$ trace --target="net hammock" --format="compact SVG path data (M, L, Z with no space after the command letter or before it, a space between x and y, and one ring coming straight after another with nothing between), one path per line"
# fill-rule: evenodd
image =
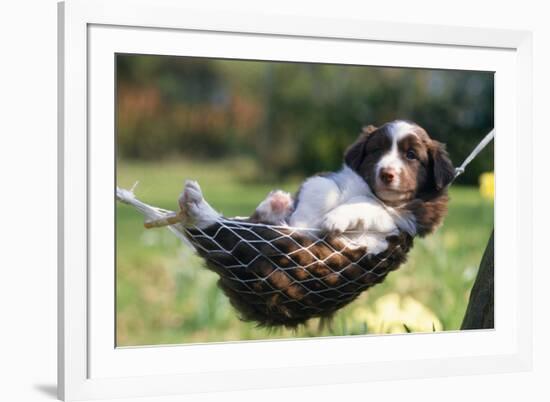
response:
M407 254L413 244L413 238L404 231L385 237L389 247L378 254L369 254L365 246L347 234L327 235L316 229L306 229L246 222L241 219L220 217L212 224L204 228L173 221L174 212L148 205L135 197L133 189L127 190L116 187L116 196L119 201L131 205L143 214L147 222L169 221L168 229L194 250L205 260L207 267L219 275L219 285L243 320L254 321L261 325L294 327L314 317L327 318L359 296L362 292L384 280L390 271L396 270L406 259ZM495 134L491 131L455 172L455 178L463 172L466 166L492 139Z

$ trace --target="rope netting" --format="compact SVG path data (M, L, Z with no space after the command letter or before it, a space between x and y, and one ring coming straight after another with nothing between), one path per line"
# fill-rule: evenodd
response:
M315 317L329 317L339 309L351 302L370 287L383 281L390 272L398 268L406 259L407 254L413 244L413 238L405 232L379 233L367 232L362 236L376 236L387 243L385 250L376 254L369 252L365 239L353 233L345 233L337 235L324 234L319 230L270 225L220 217L205 228L192 225L184 225L173 212L148 205L136 199L132 190L117 189L117 199L134 207L146 216L146 222L161 222L202 257L210 269L219 275L219 285L243 319L270 326L278 325L295 326ZM473 151L455 173L455 178L464 171L465 167L495 136L492 130Z
M185 235L205 260L210 268L220 276L219 285L245 320L251 320L268 325L297 325L313 317L326 317L352 301L362 292L372 286L383 281L387 274L403 263L413 239L407 235L395 235L388 238L388 249L376 255L368 254L365 246L357 246L354 240L344 236L319 236L319 232L307 231L291 228L252 224L224 219L205 229L184 228Z
M237 219L220 218L204 229L179 223L167 226L195 250L206 262L208 267L219 275L219 285L244 320L251 320L267 326L280 325L295 326L314 317L329 317L336 311L352 301L368 288L383 281L388 273L396 269L405 261L407 253L412 245L412 237L402 232L386 236L382 233L372 233L368 235L386 237L388 248L379 254L369 254L364 241L353 234L323 235L318 230L250 223ZM117 199L135 207L150 220L157 220L174 215L169 211L150 206L136 199L132 191L117 189Z

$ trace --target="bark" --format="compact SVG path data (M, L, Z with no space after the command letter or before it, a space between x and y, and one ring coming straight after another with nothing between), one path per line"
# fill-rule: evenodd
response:
M494 247L493 243L494 239L494 232L493 232L486 248L479 268L478 273L471 292L469 301L461 329L490 329L494 328Z

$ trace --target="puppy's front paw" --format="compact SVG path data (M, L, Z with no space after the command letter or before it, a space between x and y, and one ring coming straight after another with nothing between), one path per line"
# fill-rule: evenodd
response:
M333 213L329 213L325 218L322 224L322 231L333 234L340 234L344 232L349 229L352 225L348 217L342 214Z

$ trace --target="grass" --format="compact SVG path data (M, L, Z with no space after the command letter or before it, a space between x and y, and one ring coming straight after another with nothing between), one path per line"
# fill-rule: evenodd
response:
M340 311L331 325L321 329L315 321L295 331L258 329L254 324L240 321L226 298L216 285L216 275L205 269L200 259L182 245L178 239L165 229L144 230L142 216L127 205L117 205L116 227L117 231L117 307L117 346L247 340L274 338L344 335L372 333L409 332L459 329L479 262L493 227L493 202L482 199L477 188L454 185L451 189L450 211L443 226L434 234L424 239L417 239L408 261L397 271L389 275L385 282L366 292L350 305ZM198 179L209 202L227 216L250 214L261 199L273 188L281 188L294 193L300 182L299 178L282 183L264 183L250 180L257 172L254 165L242 160L227 160L215 162L180 161L148 162L118 162L117 185L128 188L138 179L140 183L136 190L138 197L148 203L168 209L175 209L184 178Z

